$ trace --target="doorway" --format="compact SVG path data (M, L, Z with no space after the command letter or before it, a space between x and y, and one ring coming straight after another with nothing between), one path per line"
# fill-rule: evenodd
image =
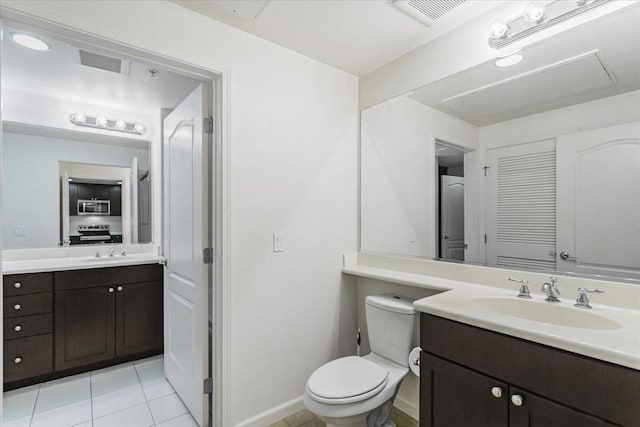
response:
M106 162L105 151L132 150L144 142L147 155L140 170L137 160L126 165L131 173L110 181L109 185L126 186L127 192L119 197L93 197L109 208L99 213L106 218L115 211L117 201L128 214L121 224L133 223L120 234L134 245L139 236L147 236L146 249L164 258L164 356L151 360L132 361L125 365L108 368L108 372L84 372L82 378L64 377L48 383L35 384L24 393L36 396L49 390L51 395L63 396L65 390L82 390L59 406L46 408L35 403L27 417L53 420L53 410L60 416L70 413L79 405L91 407L102 398L91 389L106 377L137 377L134 388L142 388L147 404L120 396L121 407L100 414L100 418L131 410L136 404L142 408L166 407L154 399L166 399L165 395L147 395L146 385L157 380L163 392L171 391L199 426L220 425L216 417L221 397L213 394L213 378L220 379L220 304L221 270L213 268L213 247L221 247L221 179L221 112L222 74L200 68L45 23L30 24L2 19L2 29L6 34L29 33L43 39L50 46L45 57L29 51L34 61L51 61L42 67L34 66L23 72L18 69L5 73L5 68L17 63L22 48L6 36L2 47L3 79L20 74L21 79L3 86L4 120L11 124L3 128L11 137L0 136L0 147L18 147L24 139L62 140L77 152L87 152L86 156L51 160L101 164L86 157L93 153ZM66 102L58 103L65 116L57 123L32 123L10 114L16 100L26 103L39 96L43 98L59 97ZM69 183L74 184L74 175L62 180L61 191L51 192L68 216L82 219L69 198ZM49 74L32 86L46 88L21 97L21 83L36 77L39 69ZM64 91L65 67L74 69L72 77L83 92ZM5 397L5 411L14 403L24 401L19 389ZM96 413L77 422L97 422ZM190 193L185 191L185 172L189 173ZM147 104L151 105L147 121L141 118ZM197 227L185 227L185 217L196 223ZM3 191L18 181L5 181ZM47 103L28 102L39 108ZM48 247L33 247L35 253ZM164 130L173 127L169 138ZM105 107L88 110L82 106ZM54 130L50 136L46 134L47 127ZM122 116L111 112L128 111ZM67 112L66 104L76 106ZM192 253L190 260L181 254ZM67 228L75 222L67 219ZM37 400L46 406L46 399Z
M436 256L440 259L460 261L465 261L465 244L464 221L465 204L464 151L456 147L436 140L435 150L436 166L436 201L437 235L438 241L436 246L437 250Z

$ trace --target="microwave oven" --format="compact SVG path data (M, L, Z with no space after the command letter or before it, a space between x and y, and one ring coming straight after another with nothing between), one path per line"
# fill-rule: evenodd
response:
M78 215L86 215L97 216L99 215L106 216L110 215L110 200L78 200Z

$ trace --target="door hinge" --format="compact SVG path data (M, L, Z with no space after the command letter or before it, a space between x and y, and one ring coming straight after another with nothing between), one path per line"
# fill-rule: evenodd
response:
M203 131L207 134L213 134L214 126L214 121L212 116L208 116L203 118Z
M490 167L486 166L482 167L482 168L484 171L484 176L486 177L488 173L488 169L490 169Z
M214 383L212 378L210 377L203 380L203 393L206 394L213 394L213 389Z
M214 254L213 249L212 247L208 247L203 250L203 263L208 264L212 264L213 262Z
M357 329L356 340L356 345L359 346L361 345L361 329L359 328Z
M484 243L487 244L487 234L484 234Z

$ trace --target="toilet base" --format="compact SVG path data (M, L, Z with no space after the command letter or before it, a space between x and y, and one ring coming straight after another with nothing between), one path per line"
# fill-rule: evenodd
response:
M395 423L391 420L391 411L393 400L392 398L382 405L367 413L357 415L349 417L328 417L318 416L318 418L325 422L328 427L396 427Z

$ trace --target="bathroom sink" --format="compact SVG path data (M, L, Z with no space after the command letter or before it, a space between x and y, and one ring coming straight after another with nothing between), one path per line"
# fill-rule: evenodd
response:
M475 298L472 303L477 307L505 315L538 322L582 329L592 329L605 330L618 329L622 326L619 323L587 310L571 307L562 306L556 303L542 302L519 299L495 298Z

